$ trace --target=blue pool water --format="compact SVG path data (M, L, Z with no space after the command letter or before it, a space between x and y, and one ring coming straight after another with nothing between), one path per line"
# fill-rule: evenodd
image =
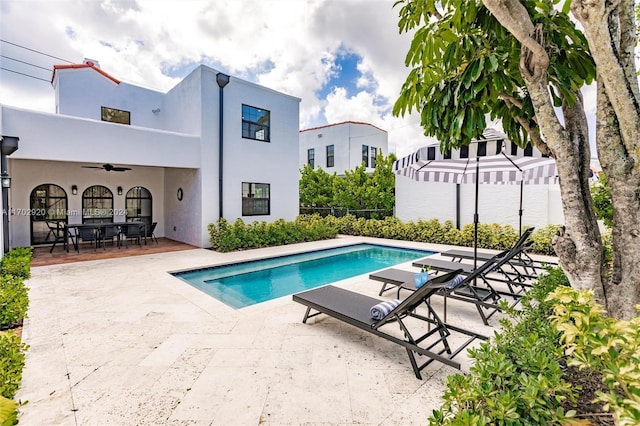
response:
M358 244L349 246L228 265L175 273L173 275L234 308L240 308L328 284L337 281L417 259L434 254L433 252L398 248L368 244Z

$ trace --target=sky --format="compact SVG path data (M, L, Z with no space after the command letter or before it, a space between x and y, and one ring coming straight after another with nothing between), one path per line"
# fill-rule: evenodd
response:
M56 64L81 63L86 58L96 60L105 72L122 81L165 92L175 85L201 63L217 70L300 98L300 129L345 121L360 121L370 123L388 131L389 151L401 157L435 141L424 136L417 114L394 118L391 110L409 70L403 63L411 41L411 34L398 34L398 8L393 8L394 0L123 0L0 0L0 102L6 105L54 113L54 92L50 83L52 66Z

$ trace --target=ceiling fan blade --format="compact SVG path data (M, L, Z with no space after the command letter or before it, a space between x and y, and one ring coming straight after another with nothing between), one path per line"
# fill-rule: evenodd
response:
M104 167L98 166L80 166L83 168L101 169Z
M123 172L129 170L131 170L131 168L123 167L112 167L110 170L118 172Z

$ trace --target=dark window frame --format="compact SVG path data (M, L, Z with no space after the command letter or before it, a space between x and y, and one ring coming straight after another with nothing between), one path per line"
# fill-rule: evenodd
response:
M126 222L138 222L145 223L149 230L153 220L153 198L151 193L147 188L140 186L134 186L128 190L125 196L125 208L126 212L125 219ZM149 203L149 215L143 215L143 205L147 199Z
M307 163L311 168L315 168L315 149L313 148L311 148L307 150Z
M131 115L130 111L123 110L111 107L101 106L101 120L107 122L127 125L131 125ZM123 119L121 116L127 117Z
M52 242L48 229L44 224L48 221L54 221L63 224L68 223L68 197L64 188L56 184L50 183L44 183L37 186L30 192L30 237L32 245L48 243Z
M335 167L335 147L332 143L332 145L327 145L326 148L326 160L327 168L331 167Z
M270 216L270 183L246 182L242 182L242 216ZM258 193L256 186L261 186L262 194ZM264 197L264 190L265 186L267 194Z
M362 163L364 163L365 167L369 168L369 146L363 144L361 149L362 159Z
M108 188L102 185L93 185L88 187L83 191L82 198L82 224L108 223L114 221L114 203L113 192ZM103 194L95 194L97 189ZM91 189L94 193L94 194L89 194Z
M270 110L245 104L242 104L241 112L242 120L242 138L247 139L270 143ZM259 116L260 114L266 112L266 123L259 121L265 116ZM264 137L260 138L256 136L261 130L264 131ZM255 117L251 112L256 111Z
M371 148L370 146L370 162L371 168L375 168L376 166L376 158L378 153L378 149L377 148L372 146Z

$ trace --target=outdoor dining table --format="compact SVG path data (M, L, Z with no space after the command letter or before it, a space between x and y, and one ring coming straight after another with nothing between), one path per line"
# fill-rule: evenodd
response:
M69 238L74 244L76 251L79 251L78 230L79 228L88 229L94 229L98 232L101 232L101 229L109 226L116 226L121 229L122 227L132 225L139 225L142 229L142 234L144 237L145 245L147 244L146 239L146 223L142 222L106 222L102 223L82 224L64 224L65 234L64 244L67 252L69 252ZM74 241L70 232L70 228L75 230L75 241ZM120 245L120 237L118 234L118 245Z

